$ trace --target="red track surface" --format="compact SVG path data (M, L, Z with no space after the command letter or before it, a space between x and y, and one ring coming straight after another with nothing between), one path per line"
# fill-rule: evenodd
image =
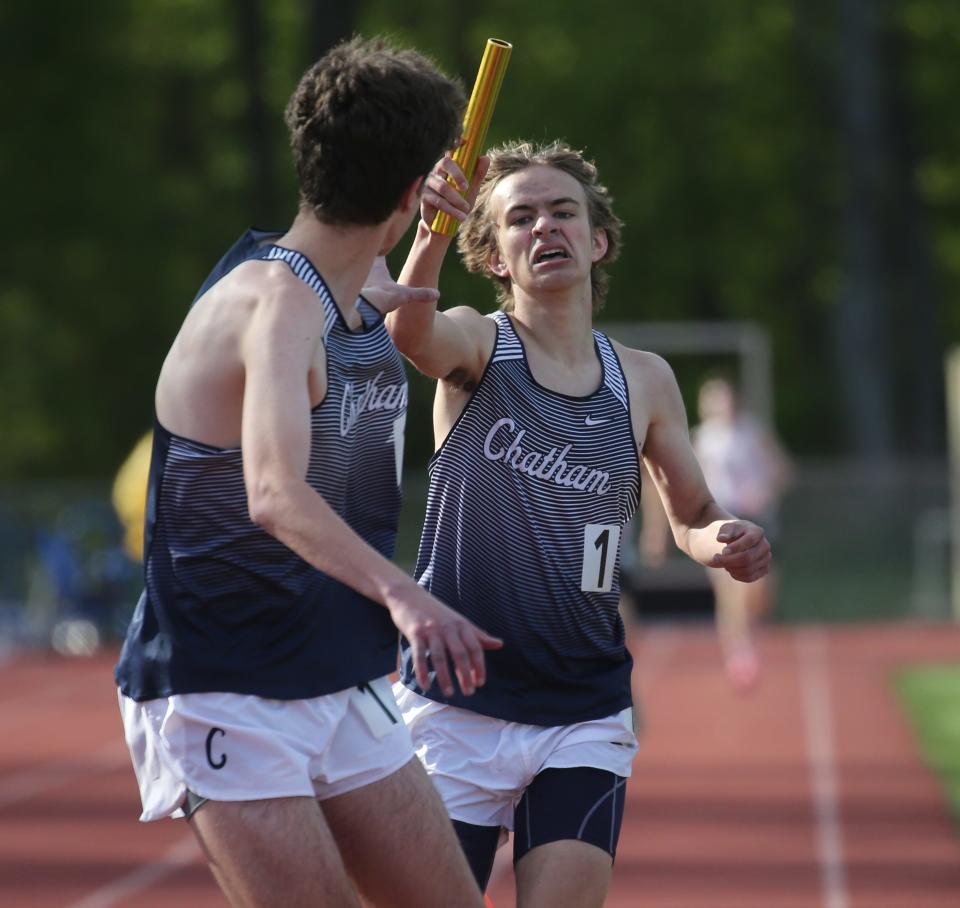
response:
M734 694L722 677L714 638L707 628L653 627L634 641L637 686L648 728L634 770L608 908L953 908L960 905L960 839L951 823L938 782L925 767L892 692L892 674L903 665L960 659L960 627L899 625L769 630L762 642L765 672L759 688L746 696ZM139 825L136 786L124 747L111 676L112 653L89 660L26 656L0 668L0 904L4 908L155 908L225 906L200 859L187 826L178 820ZM514 906L509 865L499 861L491 891L497 908Z

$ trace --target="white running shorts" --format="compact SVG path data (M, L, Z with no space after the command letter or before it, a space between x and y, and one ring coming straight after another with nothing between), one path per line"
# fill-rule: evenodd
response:
M330 798L388 777L414 756L410 736L399 715L387 676L334 694L303 700L277 700L232 693L194 693L138 702L119 694L120 709L143 806L141 821L184 816L181 808L188 789L203 799L222 801L240 801L299 796Z
M596 767L629 778L633 760L638 748L631 707L609 717L563 726L548 727L509 722L423 698L398 682L394 686L394 695L412 736L416 752L442 798L450 818L479 826L499 826L512 831L515 809L524 792L540 771L550 768Z

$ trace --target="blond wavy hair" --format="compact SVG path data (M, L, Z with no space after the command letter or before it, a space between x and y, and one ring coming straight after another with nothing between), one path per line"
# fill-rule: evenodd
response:
M525 141L511 141L489 150L490 166L480 186L473 209L461 226L458 235L458 249L467 270L487 276L495 282L501 309L512 311L514 303L510 278L494 275L488 267L489 257L497 251L496 223L491 208L492 193L501 180L530 166L543 165L553 167L574 177L583 187L587 203L588 218L591 229L604 229L607 239L607 250L603 257L592 265L591 274L593 312L601 310L607 294L609 279L605 266L616 260L620 252L622 222L613 211L611 197L606 187L599 182L597 167L583 153L560 141L542 144Z

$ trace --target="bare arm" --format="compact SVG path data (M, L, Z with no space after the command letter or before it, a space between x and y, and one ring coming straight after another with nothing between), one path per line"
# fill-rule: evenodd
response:
M434 598L354 532L306 482L310 445L310 387L308 379L312 367L322 360L322 315L311 293L273 291L261 296L242 340L241 353L245 369L242 436L245 480L251 519L317 568L388 608L395 624L411 643L418 683L429 688L427 652L431 653L440 686L448 696L454 691L446 659L451 656L464 694L484 683L483 650L500 644ZM321 375L326 371L318 367L312 391L322 397L326 390Z
M642 562L645 566L655 568L663 565L667 556L667 539L671 530L658 493L645 466L641 465L641 499L640 504L641 520L639 532L637 536L637 548Z
M684 405L671 369L663 360L650 354L630 350L626 362L633 364L631 387L642 387L642 394L648 406L648 421L642 455L644 463L658 491L677 546L692 558L706 566L727 570L735 580L754 581L768 572L770 561L770 548L761 528L751 522L738 519L720 507L714 500L706 484L691 445Z
M464 385L482 373L495 333L495 327L470 307L458 307L442 312L437 311L436 300L401 306L387 316L387 327L397 348L421 372L431 377ZM399 279L399 284L414 287L437 287L444 259L453 238L431 232L430 225L438 209L462 220L468 213L480 181L486 172L487 158L479 159L471 191L465 199L445 180L448 173L463 187L465 177L449 155L438 163L425 183L421 205L421 217L411 249Z

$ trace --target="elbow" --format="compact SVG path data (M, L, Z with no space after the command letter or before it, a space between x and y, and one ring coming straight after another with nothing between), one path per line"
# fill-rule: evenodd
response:
M250 519L254 524L272 535L276 535L277 528L279 524L279 516L283 509L281 503L282 496L276 487L262 481L253 483L248 489L248 514Z
M391 339L399 353L414 364L424 345L422 338L418 336L416 332L397 330L391 332Z
M421 324L409 324L402 318L398 318L396 312L391 312L386 317L386 324L392 343L401 354L412 363L416 365L424 350L429 348L431 340L430 335L430 326Z

